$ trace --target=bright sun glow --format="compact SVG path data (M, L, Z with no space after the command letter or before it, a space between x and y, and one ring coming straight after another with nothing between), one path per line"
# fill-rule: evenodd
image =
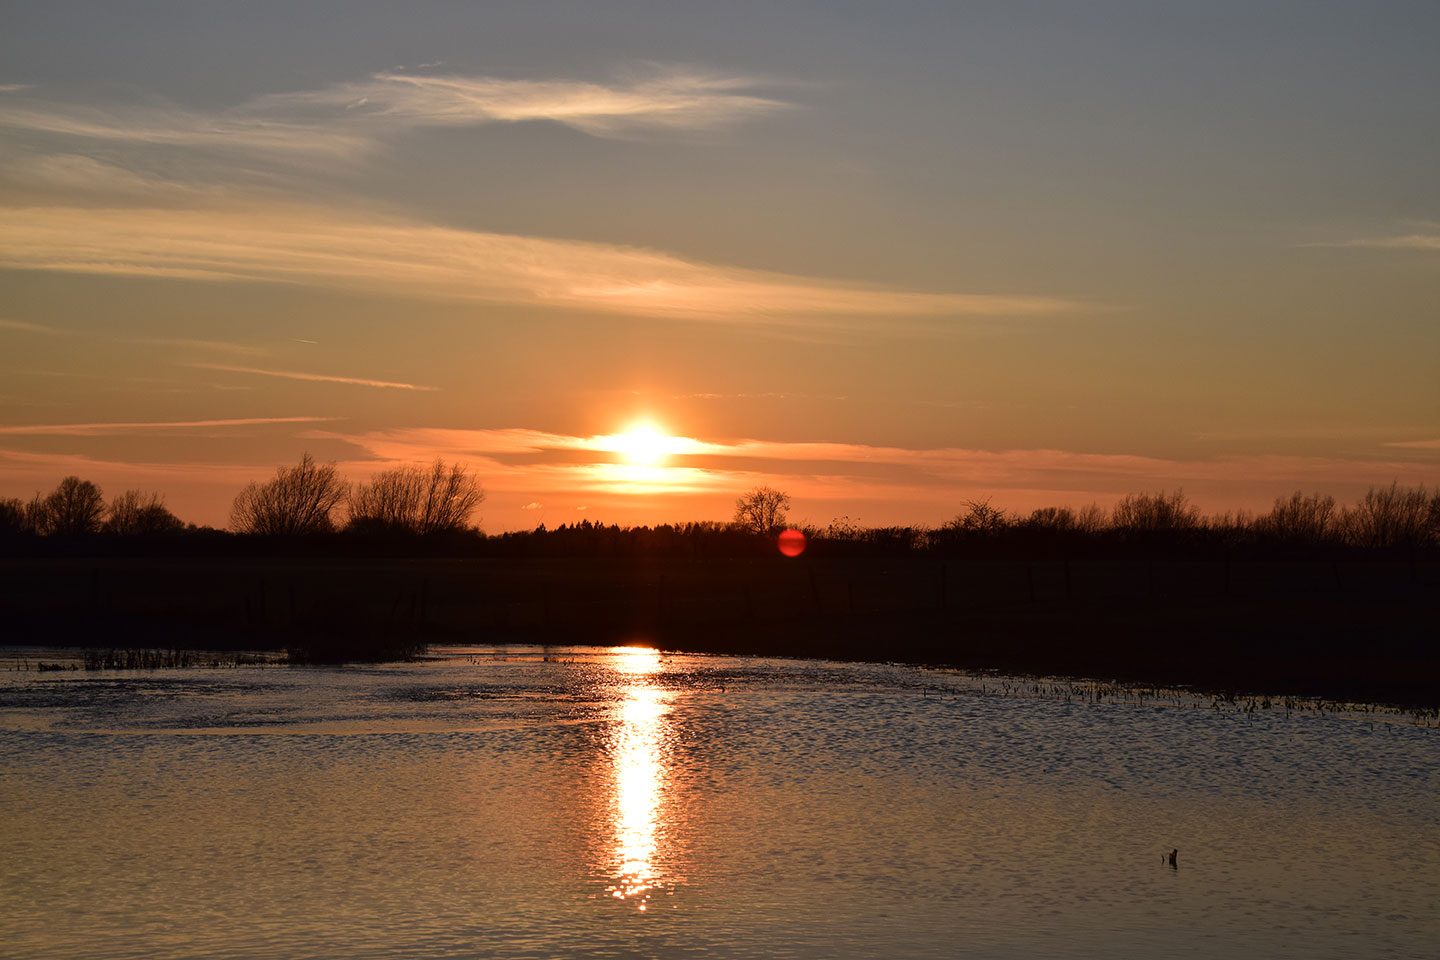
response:
M667 454L667 437L653 427L646 425L636 425L626 432L615 437L617 449L628 462L640 465L654 465Z
M591 437L583 441L583 448L601 453L617 455L614 459L585 465L591 476L590 485L596 488L628 493L683 492L707 480L706 472L686 463L684 459L710 453L713 445L692 438L670 435L652 421L634 421L622 432Z

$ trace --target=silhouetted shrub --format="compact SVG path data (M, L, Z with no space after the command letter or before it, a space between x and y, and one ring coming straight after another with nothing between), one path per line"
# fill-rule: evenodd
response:
M0 502L0 536L14 536L29 532L25 502L17 498L2 498Z
M164 506L163 497L156 493L145 494L138 490L128 490L118 496L110 503L103 527L104 532L124 536L153 536L179 533L184 527L183 523Z
M1034 510L1028 518L1024 521L1024 525L1034 529L1058 532L1069 532L1077 529L1077 519L1074 511L1068 507L1046 507Z
M334 463L318 465L306 452L295 468L278 467L275 479L263 484L252 482L236 498L232 506L231 525L236 532L267 535L289 535L323 533L333 530L332 514L346 496L346 484L338 478Z
M413 465L402 466L376 475L368 482L353 487L349 498L350 528L358 532L398 532L428 534L458 531L467 527L472 513L484 499L484 493L475 477L467 475L465 466L457 463L448 467L438 457L428 469Z
M884 552L907 551L918 549L926 545L930 531L923 527L894 526L890 527L867 528L860 536L860 541Z
M1316 493L1306 495L1298 490L1288 498L1276 498L1271 512L1257 522L1258 531L1265 535L1286 543L1315 545L1332 539L1340 534L1340 516L1333 497Z
M958 515L944 525L944 529L971 534L994 535L1006 529L1010 524L1010 517L1002 510L992 506L988 498L984 500L975 500L965 501L966 511Z
M1093 503L1078 510L1067 507L1047 507L1036 509L1020 525L1036 531L1065 534L1096 534L1108 525L1109 515L1097 504Z
M1388 488L1372 488L1351 508L1345 512L1343 521L1347 540L1358 546L1373 549L1387 549L1404 546L1417 546L1435 541L1440 534L1440 525L1436 519L1440 514L1440 491L1433 496L1422 487L1401 487L1393 481Z
M1200 510L1189 502L1182 490L1176 490L1172 495L1161 491L1153 494L1147 493L1127 495L1115 505L1112 514L1112 524L1119 531L1129 534L1164 534L1192 530L1200 525Z

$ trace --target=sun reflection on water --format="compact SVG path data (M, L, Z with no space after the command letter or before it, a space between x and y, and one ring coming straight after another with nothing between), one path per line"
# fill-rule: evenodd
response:
M661 794L666 773L661 754L664 715L670 710L663 691L644 683L644 678L663 669L657 651L634 649L620 653L616 668L626 679L625 698L619 709L619 722L612 755L615 775L615 860L618 871L609 890L616 899L635 901L639 910L646 910L651 896L661 883L655 861L661 825Z
M623 647L617 649L617 657L615 668L622 674L628 677L657 673L662 670L660 653L654 649Z

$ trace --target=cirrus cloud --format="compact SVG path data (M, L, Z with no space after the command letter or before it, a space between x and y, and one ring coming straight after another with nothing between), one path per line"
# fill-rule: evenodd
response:
M12 140L43 138L282 157L309 155L337 160L354 158L378 149L398 134L423 127L458 127L529 121L553 121L593 136L614 138L646 131L698 131L724 127L791 107L787 102L747 92L763 82L755 78L707 73L693 68L652 68L636 76L616 81L526 80L453 74L443 76L392 70L315 89L262 95L221 111L200 111L173 105L110 104L104 107L43 100L21 87L0 88L0 127L12 130ZM96 170L71 159L69 174L93 178Z
M919 292L858 285L795 275L701 263L646 248L466 230L392 220L364 219L315 208L276 206L246 209L91 209L72 207L31 207L6 210L7 229L0 235L0 268L224 282L247 281L302 284L437 299L477 300L693 321L834 327L841 321L894 324L908 318L1051 316L1075 312L1082 304L1061 298L1012 294Z
M201 428L326 422L340 419L335 417L318 417L294 416L286 417L236 418L175 421L108 422L35 425L0 425L0 435L33 436L101 436L120 435L141 432L161 432Z
M436 387L401 382L284 370L267 369L223 364L203 363L189 363L184 365L192 368L302 381L335 383L384 389L394 389L431 392L440 389Z

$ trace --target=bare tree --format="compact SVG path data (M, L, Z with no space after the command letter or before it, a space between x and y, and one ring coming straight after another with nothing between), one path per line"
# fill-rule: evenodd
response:
M1112 516L1114 527L1126 532L1151 534L1189 530L1198 526L1200 522L1200 510L1189 502L1182 490L1177 490L1172 494L1166 494L1163 490L1153 494L1144 493L1127 495L1115 505Z
M178 532L184 525L164 504L163 497L157 493L146 494L138 490L128 490L111 500L103 528L105 532L125 536L154 536Z
M49 534L51 525L45 496L38 492L24 506L24 525L27 532L38 535Z
M235 498L230 517L232 529L241 533L273 535L288 535L327 532L333 529L332 512L346 498L347 485L337 477L335 463L319 464L306 452L296 467L279 467L275 479L263 484L252 482Z
M1322 542L1338 533L1340 517L1333 497L1314 493L1308 496L1297 490L1290 498L1277 497L1270 513L1258 521L1259 528L1265 533L1284 541L1314 544Z
M460 530L468 525L470 516L485 497L477 479L467 474L465 465L457 463L447 467L442 459L438 458L432 464L426 487L419 529L422 534Z
M1423 486L1417 488L1401 487L1393 481L1388 488L1371 488L1354 506L1345 512L1343 521L1348 539L1358 546L1383 549L1399 546L1417 546L1440 535L1440 526L1436 525L1434 519L1440 511L1435 502L1440 496L1432 497Z
M1097 504L1093 502L1087 506L1080 509L1075 515L1075 521L1076 529L1087 534L1094 534L1106 528L1110 521L1110 514Z
M349 499L350 526L358 530L387 530L426 534L461 530L468 526L471 515L485 497L477 478L467 474L467 466L457 463L448 466L438 457L429 468L407 465L377 474L369 482L355 486Z
M760 486L753 489L736 499L734 521L742 529L759 534L767 534L784 525L791 502L790 497L785 493L766 486Z
M63 478L52 492L42 498L39 493L26 507L26 522L35 533L58 535L78 535L94 533L99 531L104 510L104 502L100 489L94 483L73 476Z
M1068 507L1045 507L1035 509L1024 523L1025 526L1037 529L1056 532L1067 532L1075 530L1077 526L1077 521L1073 510Z
M1018 522L1030 528L1060 533L1094 534L1106 527L1110 521L1109 513L1101 508L1098 504L1093 503L1077 510L1068 506L1036 508L1027 519Z
M991 534L1000 532L1009 525L1009 518L1003 510L990 505L990 500L987 498L983 500L971 500L964 503L968 509L943 525L948 529L970 532Z
M29 527L25 502L17 498L5 498L0 500L0 536L11 536L29 532Z
M352 488L348 499L349 527L354 530L369 532L396 531L413 532L420 499L424 472L418 467L406 466L377 474L367 483L361 483Z

